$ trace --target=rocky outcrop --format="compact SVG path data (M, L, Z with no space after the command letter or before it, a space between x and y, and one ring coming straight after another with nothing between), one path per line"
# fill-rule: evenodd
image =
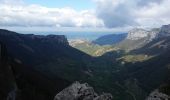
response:
M78 82L73 83L71 86L70 86L59 93L55 96L54 100L110 100L112 99L112 95L111 94L107 94L105 93L99 96L97 93L95 93L94 89L87 84L88 83L81 84Z
M164 25L160 28L154 28L148 31L143 29L137 28L134 29L128 32L128 34L127 39L134 40L138 40L142 38L148 38L149 42L150 41L156 38L162 38L160 37L170 36L170 24L168 25Z
M147 100L170 100L170 96L167 95L163 93L159 92L159 90L157 89L153 91L146 99Z
M134 29L128 32L128 34L127 39L132 40L138 40L143 38L147 38L149 42L150 41L152 40L157 36L157 32L153 31L148 31L143 29L137 28Z
M128 32L128 34L125 40L124 40L117 45L117 47L124 50L129 51L140 48L144 46L156 38L157 38L157 36L159 32L160 31L154 30L156 29L150 30L146 30L139 28L135 28Z

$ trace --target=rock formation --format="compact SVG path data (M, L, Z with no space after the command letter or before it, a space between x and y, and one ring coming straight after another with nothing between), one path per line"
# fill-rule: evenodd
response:
M146 99L147 100L170 100L170 96L167 95L163 93L159 92L159 90L157 89L153 91Z
M107 94L105 93L99 96L97 93L95 93L94 89L87 84L88 83L81 84L78 82L73 83L71 86L70 86L59 93L55 96L54 100L110 100L112 99L112 95L111 94Z
M157 36L157 32L153 31L148 31L143 29L137 28L134 29L128 32L128 34L127 39L134 40L138 40L143 38L147 38L148 40L149 41L150 41L156 37Z

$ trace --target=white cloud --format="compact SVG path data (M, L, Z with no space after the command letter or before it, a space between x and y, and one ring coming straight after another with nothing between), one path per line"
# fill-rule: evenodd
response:
M64 27L95 28L105 27L109 28L122 29L128 29L134 27L156 27L160 26L164 24L169 24L170 22L170 0L93 0L96 4L96 8L95 8L91 10L77 11L69 7L61 8L50 8L39 5L27 5L21 0L0 0L0 27L10 27L8 26L14 27L12 26L23 27L55 27L59 28Z
M102 19L103 19L106 26L111 28L114 27L123 27L136 24L134 20L133 20L135 16L133 13L134 11L135 6L136 8L135 2L137 1L133 0L96 0L97 6L97 16Z
M170 0L162 0L162 2L160 3L150 3L149 5L142 8L135 12L136 16L137 16L136 21L142 26L150 26L154 27L159 26L165 24L170 24L170 8L169 3L170 5Z
M28 5L24 4L21 0L17 0L19 2L22 2L16 5L14 4L15 2L12 2L13 0L0 0L0 26L25 26L29 27L40 26L46 26L52 27L50 26L63 27L103 27L104 25L103 21L95 16L95 15L94 11L90 10L82 11L79 12L73 9L68 7L64 8L48 8L43 6L37 5Z
M125 27L132 26L136 27L140 26L147 27L156 27L165 24L169 24L170 22L170 8L169 3L170 5L170 0L95 0L95 1L97 5L97 16L103 20L106 26L111 28L118 27Z

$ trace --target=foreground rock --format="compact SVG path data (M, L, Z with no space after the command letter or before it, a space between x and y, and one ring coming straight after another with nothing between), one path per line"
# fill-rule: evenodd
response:
M55 96L54 100L110 100L112 99L112 95L111 94L107 94L105 93L99 96L97 93L95 93L94 89L87 84L88 83L82 84L78 83L80 82L76 82L74 83L70 86L59 93Z
M151 93L147 98L146 100L170 100L170 96L169 96L166 94L162 93L158 90L157 89Z

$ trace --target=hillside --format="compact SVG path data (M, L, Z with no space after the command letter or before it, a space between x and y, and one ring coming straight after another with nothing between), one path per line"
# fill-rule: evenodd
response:
M92 42L92 43L100 45L111 45L116 44L120 42L126 38L127 34L128 33L121 33L119 34L114 34L106 35L102 36L97 39L93 41Z
M42 36L44 35L37 35L27 34L29 35L19 34L17 33L4 30L1 30L0 33L0 40L5 44L10 55L11 56L22 64L29 67L36 69L37 71L41 71L45 74L52 76L56 76L54 75L57 74L62 77L63 75L61 74L62 70L67 70L62 68L69 66L70 70L76 71L77 69L81 70L86 69L86 65L84 61L84 60L89 59L91 59L90 56L75 49L69 46L67 40L64 36L52 35ZM47 69L45 65L46 64L50 64L51 62L52 66L49 66ZM77 72L77 74L80 74L82 72ZM55 69L56 71L54 72L50 72L54 70ZM76 66L73 68L71 68L71 66ZM75 78L77 76L76 74ZM67 74L69 73L64 73Z
M35 100L39 99L44 100L52 100L56 94L57 93L70 84L72 83L68 81L58 77L55 77L55 79L52 78L47 76L41 72L34 69L25 65L21 64L19 60L14 59L8 54L6 46L1 42L0 43L0 76L1 74L0 81L0 99L3 100L26 100Z
M105 71L112 65L111 62L105 61L101 59L97 59L90 56L68 45L68 43L65 37L64 36L52 35L43 36L45 35L39 35L27 34L27 35L5 30L0 30L0 39L5 46L6 47L6 51L9 55L10 61L10 66L12 66L17 77L16 81L20 84L19 88L29 95L24 95L23 99L24 98L28 96L30 99L35 100L43 95L45 96L41 97L46 100L52 97L59 91L65 87L72 82L77 81L90 83L99 92L105 91L110 92L103 87L106 87L105 83L101 83L99 87L98 84L101 78L102 78L103 82L105 78L108 77L103 71ZM44 93L38 93L41 91L47 93L47 95L44 95ZM33 94L31 92L32 90ZM33 96L36 95L38 96ZM48 97L43 97L46 96Z
M69 82L65 80L59 78L55 78L55 80L53 80L50 78L42 74L42 73L29 68L27 68L21 64L20 64L16 61L12 61L11 58L9 60L6 47L3 43L0 42L0 81L1 79L0 86L0 99L3 100L40 100L38 99L45 100L54 100L52 99L59 100L67 100L71 98L74 98L74 100L78 100L82 98L94 98L98 100L102 99L103 100L111 100L112 97L111 94L103 94L99 96L98 96L96 92L94 92L93 87L90 87L87 83L83 84L81 84L78 82L76 82L70 86L66 89L62 89L65 88L67 85L68 87ZM84 95L84 93L87 93L87 95ZM75 94L78 97L74 97ZM68 94L67 91L70 91ZM70 96L70 93L71 91L71 94Z
M116 48L112 48L111 46L107 45L102 46L97 44L95 44L85 40L73 40L75 41L70 41L70 45L75 48L79 50L92 56L97 57L102 55L107 52L116 50Z

